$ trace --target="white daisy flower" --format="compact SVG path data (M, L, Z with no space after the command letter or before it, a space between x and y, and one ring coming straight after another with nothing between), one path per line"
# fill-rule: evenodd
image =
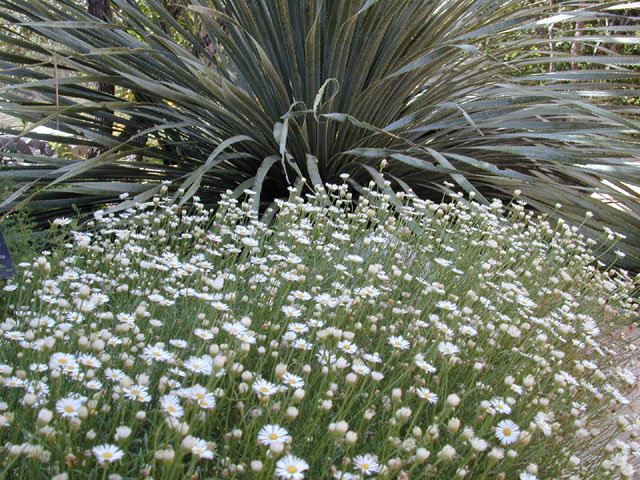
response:
M213 368L213 360L210 356L206 356L200 357L191 356L183 365L184 368L196 374L211 375Z
M537 476L527 472L521 472L519 475L519 479L522 480L538 480L538 478Z
M380 468L379 464L374 456L367 454L365 455L357 455L353 460L354 469L355 468L366 475L372 475L378 472Z
M72 397L67 397L62 399L61 399L56 402L56 410L62 417L66 418L70 418L77 417L79 409L84 405L84 400L80 398Z
M104 445L97 446L92 449L93 456L95 456L99 463L113 463L119 460L124 457L124 452L116 446L111 444L102 444Z
M304 380L300 377L287 372L283 375L282 380L283 384L288 387L296 389L303 388L305 384Z
M130 386L123 389L124 394L125 398L131 399L141 403L146 403L150 401L151 397L148 392L148 387L141 385L137 385L135 384Z
M362 363L354 363L352 366L352 370L356 373L360 375L367 375L369 374L371 370L369 367Z
M84 385L90 390L97 391L101 390L103 386L101 382L99 380L95 379L91 379Z
M432 392L428 389L423 387L421 387L415 390L415 391L418 397L426 401L431 404L436 404L438 400L438 395Z
M324 349L320 349L317 354L316 352L316 357L321 364L321 365L325 365L335 363L336 359L336 356L330 352L331 351Z
M184 412L183 408L180 403L179 399L174 395L168 394L170 395L164 395L160 400L160 408L170 416L175 418L179 418L183 416Z
M292 345L293 349L306 350L310 350L313 346L313 344L304 339L300 338L296 339Z
M166 351L162 348L158 346L146 346L143 350L141 357L146 361L149 362L155 361L162 362L170 360L172 357L170 353Z
M404 350L408 349L410 347L410 343L407 340L400 336L392 336L388 338L388 343L395 348L399 349Z
M299 334L305 333L309 331L309 327L305 324L301 323L292 323L288 325L287 330L294 333Z
M78 365L77 361L74 355L61 352L57 352L52 355L49 359L49 367L53 370L57 370L62 369L64 370L76 368Z
M263 379L258 379L253 383L252 387L255 392L261 395L271 396L278 392L278 387L274 384L270 382Z
M520 434L520 430L519 426L509 419L505 419L500 422L496 428L495 431L496 436L500 441L504 445L508 445L512 444L518 440Z
M434 262L444 267L446 267L450 266L453 262L449 260L442 258L434 258Z
M194 438L194 444L191 448L191 454L195 455L201 459L213 459L214 453L209 447L208 443L204 439Z
M344 352L352 355L358 352L358 347L353 343L347 340L342 340L338 342L337 347Z
M265 425L259 432L257 438L258 443L262 445L270 445L276 443L280 443L285 444L291 442L292 438L288 433L286 429L278 425Z
M501 398L496 398L491 401L491 404L494 410L499 413L507 415L511 413L512 410L510 406Z
M104 371L104 373L107 379L115 383L117 383L121 381L125 376L124 372L118 369L115 369L109 368Z
M300 480L304 478L303 472L309 469L309 465L304 460L292 455L287 455L276 462L275 474L282 479Z
M310 300L312 297L308 292L297 290L294 291L290 294L295 298L304 301Z
M366 353L363 355L363 359L370 362L375 363L382 363L382 358L381 358L379 353L377 352L371 353L373 354Z
M436 372L436 368L434 366L427 362L419 360L415 361L416 366L422 370L426 373L434 373Z
M436 307L449 312L453 312L454 313L458 311L457 305L455 303L448 301L444 301L444 300L436 303Z
M454 355L460 352L460 350L454 343L450 342L441 342L438 346L438 350L441 354L446 355Z
M286 305L281 308L281 311L284 313L286 317L291 318L296 318L301 316L302 315L302 311L294 306L292 305Z
M213 339L214 337L213 333L211 331L201 328L197 328L193 331L194 335L206 341Z

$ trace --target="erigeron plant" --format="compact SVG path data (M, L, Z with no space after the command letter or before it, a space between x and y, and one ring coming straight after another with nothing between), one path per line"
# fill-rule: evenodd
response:
M372 183L355 202L344 185L328 185L303 199L293 188L290 200L281 202L271 225L260 222L249 190L243 202L224 195L217 213L208 212L197 200L189 211L162 197L117 215L101 212L84 231L67 231L66 220L54 222L62 241L30 263L20 265L19 275L2 289L0 470L5 478L314 478L490 478L531 480L537 478L630 478L633 474L632 457L640 454L637 438L640 420L616 413L627 401L625 395L637 379L623 364L634 348L607 336L611 327L632 319L639 308L628 296L635 283L623 270L600 271L590 249L592 242L566 223L552 224L528 211L523 203L481 205L458 196L443 204L422 201L409 193L392 193L380 178L380 190ZM630 436L629 442L613 441L623 430Z

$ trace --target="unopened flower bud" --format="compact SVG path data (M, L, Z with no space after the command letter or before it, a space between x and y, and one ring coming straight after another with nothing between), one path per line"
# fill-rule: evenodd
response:
M299 403L300 402L304 399L305 395L305 390L303 389L297 389L296 391L295 389L293 396L293 400L295 403Z
M124 440L128 439L131 434L132 431L130 427L126 426L119 426L116 430L115 436L115 440L117 441Z
M217 371L221 370L224 366L227 360L225 356L221 355L216 355L214 359L213 366L215 371Z
M451 461L455 458L456 454L456 450L450 445L447 444L442 448L438 454L438 459L441 461Z
M356 432L352 431L348 431L346 435L345 436L345 442L350 445L353 445L357 442L358 438L358 434Z
M334 432L340 437L344 437L349 428L348 422L344 421L340 421L335 424L335 428Z
M280 442L276 442L271 444L269 449L271 453L275 456L279 456L284 450L284 444Z
M190 451L196 444L196 440L193 436L189 435L182 440L182 447L186 450Z
M53 417L53 413L49 410L45 408L42 408L39 412L37 418L37 424L41 427L50 423Z
M401 400L402 394L402 390L399 388L394 388L392 391L392 398L395 402L399 402Z
M403 407L398 410L395 415L397 419L403 422L407 420L411 415L412 411L409 407Z
M457 407L460 403L460 397L456 394L451 394L447 397L446 401L447 405L453 408Z
M430 452L425 448L418 448L416 451L416 462L420 464L425 462L430 456Z
M455 433L459 430L461 423L459 419L454 417L449 420L448 425L448 429L449 429L451 433Z

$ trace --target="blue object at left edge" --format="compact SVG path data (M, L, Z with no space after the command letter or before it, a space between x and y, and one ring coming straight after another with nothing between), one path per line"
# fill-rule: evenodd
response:
M8 247L0 230L0 279L7 279L14 275L15 271Z

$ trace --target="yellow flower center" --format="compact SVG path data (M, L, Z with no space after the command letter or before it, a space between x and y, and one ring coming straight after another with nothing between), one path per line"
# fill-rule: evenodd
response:
M276 440L278 438L277 434L273 433L269 434L268 438L271 440Z
M110 459L114 456L113 455L112 453L107 451L103 453L103 458L108 459Z
M64 408L64 410L68 413L72 413L74 410L72 406L70 405L66 405Z
M368 463L361 463L361 465L360 465L363 470L369 470L370 466Z
M511 429L507 428L505 428L503 432L505 436L510 436L512 433Z
M264 393L265 393L269 392L269 388L265 386L261 387L260 386L260 391Z
M287 467L287 472L293 474L298 472L298 468L294 465L291 465Z

